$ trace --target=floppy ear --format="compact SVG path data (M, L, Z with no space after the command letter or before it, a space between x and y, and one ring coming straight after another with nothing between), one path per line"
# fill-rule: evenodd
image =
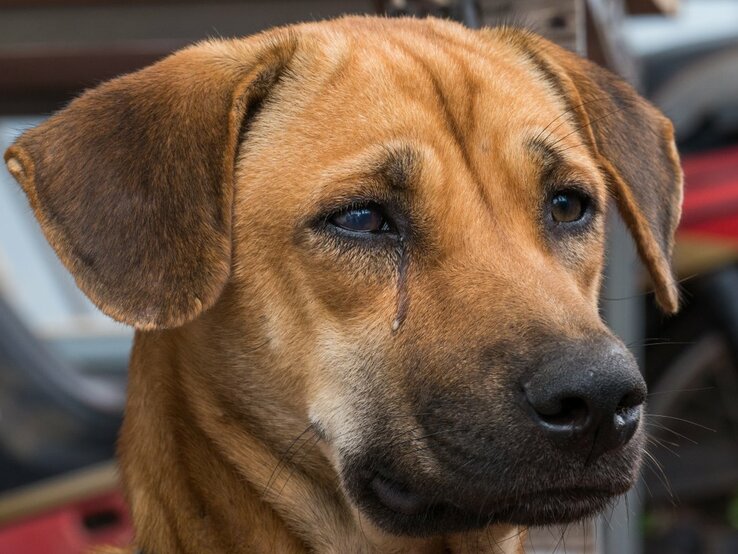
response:
M683 178L671 122L626 83L606 70L542 39L533 39L529 54L548 80L566 99L578 129L588 140L607 179L622 216L634 238L638 251L651 276L659 305L667 313L677 312L679 303L678 288L672 273L671 260L675 233L681 214Z
M11 173L22 186L46 236L80 287L103 312L122 322L144 329L174 327L189 321L215 303L229 277L231 264L231 217L234 171L239 137L251 112L267 95L294 51L295 37L285 32L239 41L208 42L185 49L141 71L112 80L86 93L41 125L24 133L7 151L4 158Z

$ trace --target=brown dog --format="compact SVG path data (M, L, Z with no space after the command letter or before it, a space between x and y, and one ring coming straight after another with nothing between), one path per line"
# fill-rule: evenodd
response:
M266 552L380 552L519 551L519 527L577 520L594 514L633 485L644 441L640 416L646 390L632 357L600 320L597 301L603 262L605 211L614 196L655 284L658 301L668 313L677 309L677 292L669 269L673 235L680 214L681 176L670 123L628 87L605 71L529 33L512 29L471 31L449 22L348 18L279 29L243 40L206 42L182 51L144 70L103 84L19 139L6 153L7 166L22 185L48 238L83 290L108 315L138 328L131 361L128 404L119 447L122 474L136 526L136 545L148 554Z

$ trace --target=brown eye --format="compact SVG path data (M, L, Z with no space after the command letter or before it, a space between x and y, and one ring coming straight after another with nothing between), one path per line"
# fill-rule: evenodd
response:
M582 219L586 212L588 205L588 201L586 197L580 193L575 191L564 191L556 194L552 197L550 209L551 216L556 223L572 223Z
M356 233L374 233L387 232L391 231L391 227L389 223L378 206L366 206L344 210L334 215L329 218L329 223L344 230Z

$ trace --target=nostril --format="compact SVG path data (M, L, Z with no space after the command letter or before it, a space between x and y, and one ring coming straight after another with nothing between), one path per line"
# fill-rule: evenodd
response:
M604 450L608 450L621 447L629 442L637 430L640 422L642 409L640 401L634 405L627 406L630 403L622 403L616 408L612 422L607 434L608 438L604 442Z
M614 417L614 423L616 427L624 425L628 425L637 424L640 418L641 412L640 405L630 407L620 406L615 410Z
M584 427L587 422L589 415L589 409L585 400L579 397L566 397L546 408L533 406L536 412L541 421L553 427L558 427L575 428Z
M640 406L644 400L644 394L639 390L634 390L624 395L621 399L616 408L616 413L620 414L621 413L626 412L633 408Z

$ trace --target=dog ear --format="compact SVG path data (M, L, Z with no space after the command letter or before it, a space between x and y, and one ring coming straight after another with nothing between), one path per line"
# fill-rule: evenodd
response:
M239 138L253 109L264 100L294 51L296 41L290 33L230 42L208 42L185 49L141 71L112 80L82 95L41 125L24 133L7 151L4 158L11 173L22 186L46 236L80 287L103 312L118 320L141 329L167 328L184 324L215 303L229 277L231 264L231 218L234 172Z
M675 232L680 219L683 191L683 178L671 122L626 83L603 68L541 39L532 39L533 45L527 52L548 81L566 100L576 126L589 142L607 179L621 214L633 237L640 255L651 275L659 305L667 313L677 312L679 303L678 288L671 269L671 261Z

